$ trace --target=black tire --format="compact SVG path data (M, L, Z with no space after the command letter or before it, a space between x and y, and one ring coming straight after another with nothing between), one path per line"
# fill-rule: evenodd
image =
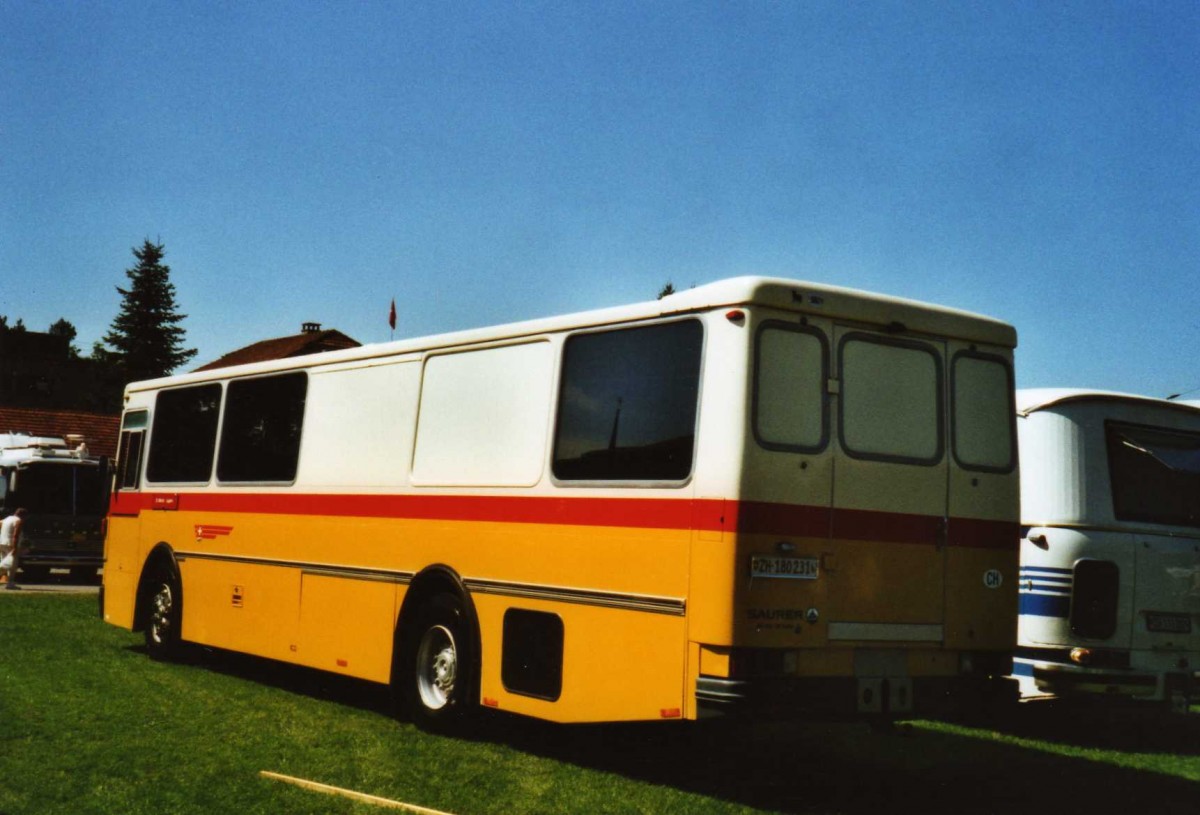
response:
M36 583L46 582L49 578L50 574L50 567L42 565L20 565L18 561L21 582Z
M161 661L177 658L181 649L182 593L178 578L171 569L161 564L154 567L147 581L143 597L146 605L144 636L147 653L153 659Z
M71 567L69 570L69 579L72 584L90 584L96 581L97 573L95 567Z
M423 728L443 731L460 727L468 721L475 708L473 693L475 675L473 642L462 601L456 594L442 593L433 596L420 607L406 642L398 673L402 701L408 718Z

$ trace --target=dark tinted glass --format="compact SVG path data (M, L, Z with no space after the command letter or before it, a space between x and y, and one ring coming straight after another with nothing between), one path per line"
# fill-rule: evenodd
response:
M20 472L17 489L10 497L10 505L23 507L35 515L60 515L97 516L104 513L104 483L99 467L45 462L32 464Z
M140 461L143 436L143 431L126 431L121 434L120 447L118 452L119 464L119 476L117 485L119 489L135 489L138 485Z
M225 482L286 482L294 480L297 467L306 396L307 376L303 372L278 376L232 381L228 386L217 471L218 479Z
M697 320L574 336L565 343L553 461L553 475L562 480L619 481L674 481L684 479L691 473L703 333Z
M164 391L157 394L147 468L147 479L153 482L205 482L209 480L215 446L221 391L220 384L211 384Z
M1110 478L1112 489L1114 515L1117 520L1200 527L1200 434L1189 432L1109 422L1106 426Z

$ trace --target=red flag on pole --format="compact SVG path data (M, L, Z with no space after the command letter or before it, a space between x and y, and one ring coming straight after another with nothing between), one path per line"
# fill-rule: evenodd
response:
M392 298L388 319L388 322L391 329L394 330L396 326L396 310L394 298Z

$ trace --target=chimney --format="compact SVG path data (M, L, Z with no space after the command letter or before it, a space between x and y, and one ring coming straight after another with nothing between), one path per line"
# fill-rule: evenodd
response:
M302 333L306 334L319 333L321 330L321 324L316 322L304 322L302 325Z

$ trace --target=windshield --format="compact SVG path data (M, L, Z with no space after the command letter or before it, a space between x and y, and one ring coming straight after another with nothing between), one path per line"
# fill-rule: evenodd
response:
M23 507L34 515L101 516L105 511L100 468L88 465L47 463L34 463L19 471L16 490L7 495L6 502L11 508Z
M1200 433L1110 422L1106 424L1109 465L1115 516L1118 520L1138 521L1200 528Z

